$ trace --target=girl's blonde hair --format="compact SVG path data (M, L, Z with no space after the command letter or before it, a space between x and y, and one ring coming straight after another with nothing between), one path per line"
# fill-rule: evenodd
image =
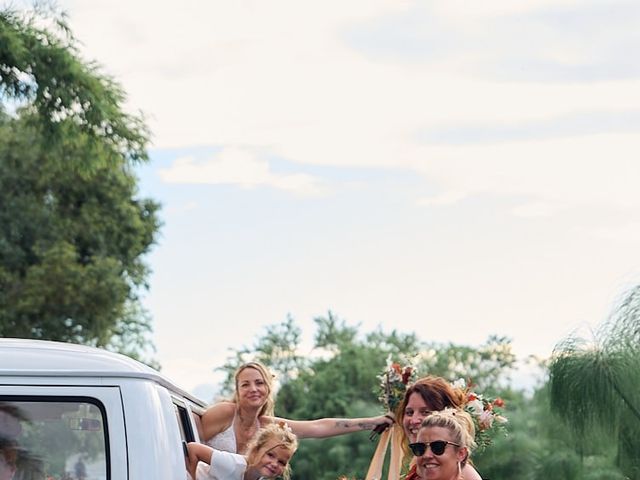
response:
M467 449L467 455L460 465L464 467L472 451L476 447L475 439L475 429L473 421L469 413L461 409L451 408L446 408L441 411L434 412L423 420L420 428L433 427L440 427L448 430L452 433L453 442Z
M258 431L248 446L247 451L247 461L249 465L254 465L258 463L264 454L276 447L282 447L290 451L292 456L298 448L298 441L296 436L285 422L279 422L277 423L272 423L258 430ZM285 480L289 480L290 476L290 466L288 462L282 475Z
M251 362L248 362L242 365L236 370L234 375L235 389L232 400L236 405L239 403L238 388L238 377L246 369L251 368L259 372L265 383L267 390L267 401L260 410L258 414L260 416L274 416L273 383L273 376L266 366L261 363L256 361Z

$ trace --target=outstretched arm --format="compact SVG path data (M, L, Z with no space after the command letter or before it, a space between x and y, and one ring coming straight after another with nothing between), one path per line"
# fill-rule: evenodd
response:
M188 456L188 469L189 473L194 480L196 479L196 470L198 462L201 461L210 464L213 451L212 447L195 442L191 442L187 444Z
M381 415L381 416L361 418L326 418L314 420L291 420L274 417L266 417L276 422L286 422L294 433L300 438L322 438L334 436L366 430L371 430L380 425L390 425L394 422L392 414Z

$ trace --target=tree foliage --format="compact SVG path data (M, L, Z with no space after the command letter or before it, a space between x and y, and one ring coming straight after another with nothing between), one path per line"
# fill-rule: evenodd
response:
M125 160L135 161L147 159L148 131L142 118L128 114L121 108L125 98L123 90L112 78L102 73L97 63L83 61L79 53L77 42L67 24L65 14L50 7L42 6L29 11L18 11L8 8L0 11L0 94L6 100L14 101L30 114L29 120L38 124L38 134L44 136L48 142L54 142L82 133L86 141L99 143L102 147ZM72 162L78 167L89 169L113 158L97 158L87 163L81 158L60 158L59 161Z
M154 242L160 223L157 214L160 205L151 200L139 198L133 166L146 158L147 131L142 119L123 112L124 93L114 81L100 73L97 65L82 61L63 15L52 10L36 10L24 13L4 9L0 14L0 186L0 335L77 342L112 348L137 357L146 348L151 319L140 303L139 295L145 289L148 270L143 258Z
M551 406L571 428L580 447L587 450L591 438L595 435L608 440L617 447L617 461L623 472L633 478L640 477L640 460L637 455L640 445L640 286L628 293L610 318L604 322L591 339L585 339L575 334L568 337L556 346L550 367L551 391Z

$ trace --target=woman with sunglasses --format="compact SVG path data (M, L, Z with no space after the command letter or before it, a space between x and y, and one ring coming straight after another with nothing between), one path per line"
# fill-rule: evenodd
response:
M217 403L207 409L201 418L200 437L212 448L233 453L244 454L248 445L259 429L275 422L285 422L298 438L325 438L365 430L371 430L380 425L391 425L394 420L390 414L376 417L349 419L325 418L314 420L301 421L278 418L273 416L274 403L272 382L273 376L264 365L258 362L249 362L239 367L235 373L235 390L232 400Z
M466 465L471 451L475 446L474 438L475 434L473 422L469 414L461 410L452 409L448 408L442 411L431 414L424 420L414 443L408 444L416 460L416 478L423 480L457 480L463 477L463 469Z
M406 458L410 458L409 444L416 442L418 432L424 420L429 417L432 413L444 410L446 408L462 409L466 401L466 397L463 391L454 387L447 381L441 377L433 376L426 376L413 383L406 391L404 397L397 410L396 422L403 427L400 431L402 438L402 445ZM471 464L465 462L462 471L462 480L483 480ZM409 471L404 480L412 480L417 479L415 459L412 459Z

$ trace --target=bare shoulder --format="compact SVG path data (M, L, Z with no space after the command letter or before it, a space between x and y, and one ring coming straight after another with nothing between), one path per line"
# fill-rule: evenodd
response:
M482 480L482 478L472 465L468 464L463 468L463 477L462 475L463 480Z
M236 404L232 402L225 402L227 401L214 404L207 408L201 418L203 434L204 439L207 440L228 428L232 423L236 410Z

